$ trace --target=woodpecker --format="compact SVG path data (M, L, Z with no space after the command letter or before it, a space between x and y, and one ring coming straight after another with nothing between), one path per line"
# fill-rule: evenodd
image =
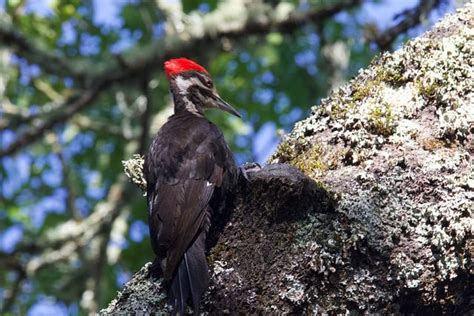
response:
M162 276L168 289L169 302L173 307L173 312L182 314L191 298L194 314L198 314L201 297L208 287L209 275L205 253L205 242L210 223L212 210L215 200L223 197L223 192L235 185L238 172L233 156L220 130L204 116L204 110L210 108L222 109L240 118L239 113L219 96L207 70L195 62L185 58L178 58L165 61L164 69L167 76L174 105L174 113L161 128L154 139L145 157L144 173L147 184L148 218L151 242L156 258L152 266L151 274L156 277Z

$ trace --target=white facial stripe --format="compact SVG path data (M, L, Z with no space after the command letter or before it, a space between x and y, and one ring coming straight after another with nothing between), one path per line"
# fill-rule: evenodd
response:
M194 84L192 78L188 78L186 79L181 76L177 76L175 80L180 94L186 94L187 91L190 86Z
M183 97L183 100L185 104L186 109L190 112L193 113L200 115L198 110L197 110L195 105L192 102L191 103L187 97Z
M202 114L197 110L196 105L191 102L188 97L188 90L191 86L195 86L196 85L201 87L206 88L202 83L199 78L192 77L186 78L185 78L181 76L177 76L175 80L178 91L181 96L186 108L188 111L197 115L201 116Z
M182 94L186 93L190 86L191 87L192 85L196 85L201 87L207 89L199 79L194 77L184 78L182 76L178 76L176 79L176 84L179 90L180 94Z

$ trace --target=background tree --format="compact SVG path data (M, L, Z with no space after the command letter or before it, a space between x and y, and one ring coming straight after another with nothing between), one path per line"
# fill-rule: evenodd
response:
M294 122L308 115L310 107L369 63L376 53L396 47L407 38L417 34L439 16L453 9L456 3L438 0L406 3L377 1L206 1L198 4L194 1L16 1L4 2L0 18L0 103L0 263L1 311L15 313L37 312L43 310L73 313L94 312L108 303L122 283L152 256L147 237L145 200L123 174L121 161L145 150L151 137L172 111L162 68L163 61L171 57L184 56L198 60L210 70L222 96L236 106L245 118L241 120L210 112L211 119L224 129L239 162L256 160L263 163L278 143L278 130L289 130Z

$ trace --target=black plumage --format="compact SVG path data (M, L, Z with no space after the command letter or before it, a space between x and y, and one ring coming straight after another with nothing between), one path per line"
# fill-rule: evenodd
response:
M198 313L201 296L208 286L209 276L205 253L205 240L210 224L212 212L210 205L213 199L221 198L223 190L236 184L237 169L231 152L220 130L203 116L203 108L208 107L222 107L221 100L217 94L207 73L195 71L183 71L169 77L171 91L175 105L175 112L161 128L153 141L145 158L144 172L147 183L148 212L151 244L156 257L152 273L156 276L162 276L168 284L170 302L175 311L183 315L188 299L192 300L194 312ZM211 102L216 95L216 106Z

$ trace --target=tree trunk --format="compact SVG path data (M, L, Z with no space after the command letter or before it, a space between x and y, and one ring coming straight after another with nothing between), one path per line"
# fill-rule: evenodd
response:
M470 3L455 14L446 17L429 32L392 54L384 54L352 81L335 92L314 109L310 117L298 123L264 168L250 173L250 181L242 179L232 205L215 215L209 243L210 288L203 300L201 310L210 313L347 313L468 313L473 299L473 240L474 178L472 162L474 147L474 68L474 4ZM159 281L147 278L148 263L131 279L103 313L165 311L165 294ZM128 161L127 172L140 181L141 159Z

